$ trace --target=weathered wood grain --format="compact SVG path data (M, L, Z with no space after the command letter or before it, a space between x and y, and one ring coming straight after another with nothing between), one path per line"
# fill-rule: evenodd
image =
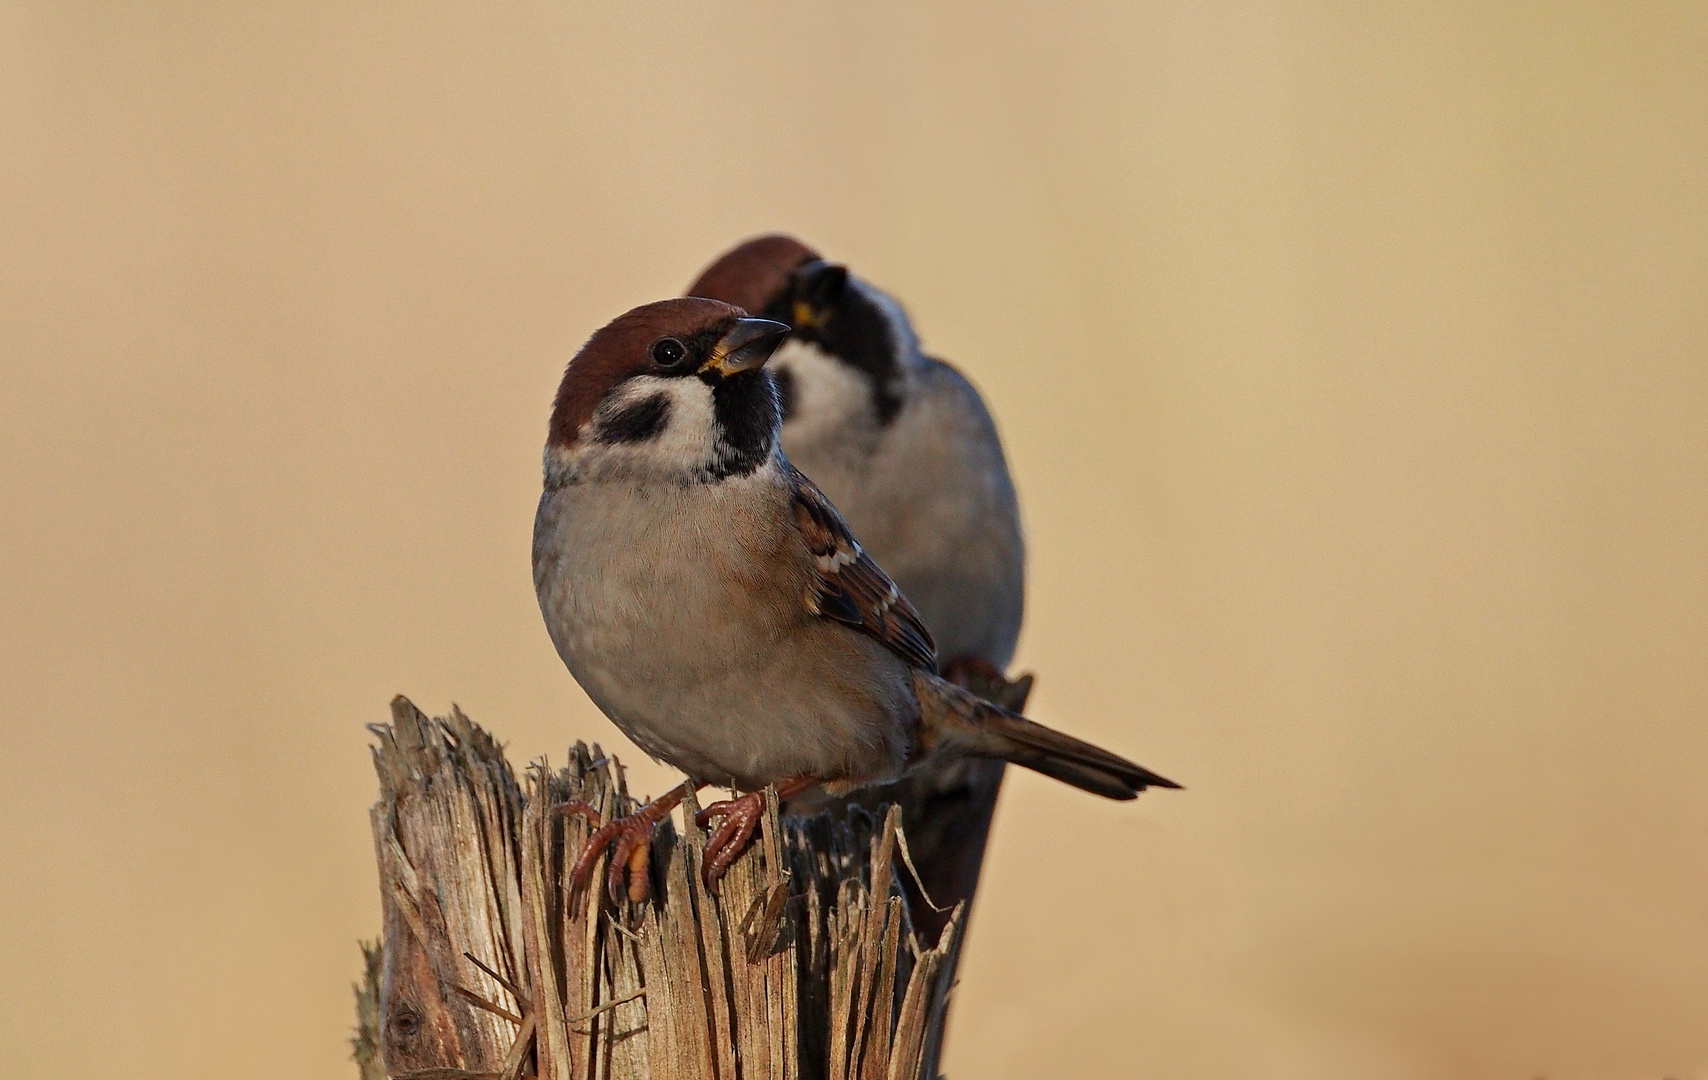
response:
M520 784L495 741L459 711L433 719L398 697L389 724L373 728L381 796L371 815L381 887L384 949L373 950L358 996L357 1056L364 1080L522 1080L932 1080L963 914L951 914L934 942L918 942L895 868L900 812L850 808L843 817L784 818L771 791L759 840L733 864L716 896L704 888L699 867L706 836L693 823L694 799L684 803L686 826L662 825L652 847L653 900L637 904L605 894L603 859L593 872L594 887L572 896L566 875L591 830L583 819L554 809L570 798L585 800L609 816L634 809L616 762L579 743L561 770L534 763Z

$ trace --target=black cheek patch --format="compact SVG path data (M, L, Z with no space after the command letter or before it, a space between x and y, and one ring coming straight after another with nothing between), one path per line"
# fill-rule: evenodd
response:
M667 395L659 393L625 406L609 417L601 420L597 426L596 437L602 441L613 443L638 443L653 439L663 432L668 423L671 403Z
M839 301L829 309L827 319L821 326L796 328L795 333L800 340L816 345L829 356L859 373L867 382L875 415L880 426L888 425L900 412L903 402L894 386L901 369L900 344L886 312L876 301L857 289L842 289Z

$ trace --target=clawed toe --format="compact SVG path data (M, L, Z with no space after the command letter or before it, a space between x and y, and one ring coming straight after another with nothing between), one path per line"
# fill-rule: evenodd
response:
M708 839L702 858L703 876L707 889L715 894L726 870L748 847L765 812L766 804L763 792L752 792L737 798L712 804L696 814L696 823L703 828L714 819L722 819ZM820 779L798 776L775 783L774 789L780 802L796 796L820 783Z
M615 902L626 896L633 903L644 902L651 897L650 852L653 832L659 823L684 796L687 787L681 786L642 807L631 815L605 822L595 808L581 800L570 800L553 808L560 813L574 813L597 826L582 847L569 875L572 895L579 895L586 886L595 862L608 847L612 849L607 874L607 891Z
M702 858L702 875L707 889L715 894L727 869L751 842L765 810L763 793L753 792L734 799L712 804L696 815L696 823L703 826L715 819L720 819L717 827L708 838Z
M571 893L578 896L587 884L594 863L608 847L613 853L607 871L607 890L614 901L626 896L633 902L642 902L650 896L649 858L652 834L656 821L638 814L614 820L597 828L585 842L569 874Z
M628 817L605 821L597 809L579 798L556 805L554 812L579 815L596 827L582 847L568 875L572 894L579 895L590 877L593 865L608 847L611 851L606 884L613 901L626 897L635 904L651 898L650 853L653 830L690 791L702 785L690 780L644 806ZM756 792L710 805L696 814L696 823L702 827L716 819L718 823L707 842L702 859L703 881L714 895L725 872L750 844L767 807L762 793ZM797 777L777 785L780 798L789 798L818 782Z
M642 903L650 897L650 849L653 823L636 823L631 817L617 837L607 873L607 890L613 900L619 900L625 893L632 903Z

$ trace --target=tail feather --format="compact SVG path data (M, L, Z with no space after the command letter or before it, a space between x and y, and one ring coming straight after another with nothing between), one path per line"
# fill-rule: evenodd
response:
M1130 800L1148 787L1179 788L1177 784L1114 753L1042 725L986 701L933 675L916 671L914 683L922 709L923 741L928 752L940 749L969 755L1000 758L1108 799Z

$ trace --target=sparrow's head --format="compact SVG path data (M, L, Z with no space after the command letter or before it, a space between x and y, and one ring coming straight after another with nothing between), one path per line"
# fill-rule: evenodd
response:
M827 261L791 236L771 235L754 238L730 250L708 267L688 290L688 295L722 300L789 324L794 333L770 367L781 391L786 425L792 430L805 427L828 436L851 422L885 426L902 409L911 372L920 360L918 343L906 314L890 296L850 274L845 266Z
M747 316L740 308L708 299L678 298L632 309L596 332L569 363L555 400L544 461L548 486L593 478L623 476L701 483L754 472L775 453L780 417L777 392L763 366L790 332L786 324Z

